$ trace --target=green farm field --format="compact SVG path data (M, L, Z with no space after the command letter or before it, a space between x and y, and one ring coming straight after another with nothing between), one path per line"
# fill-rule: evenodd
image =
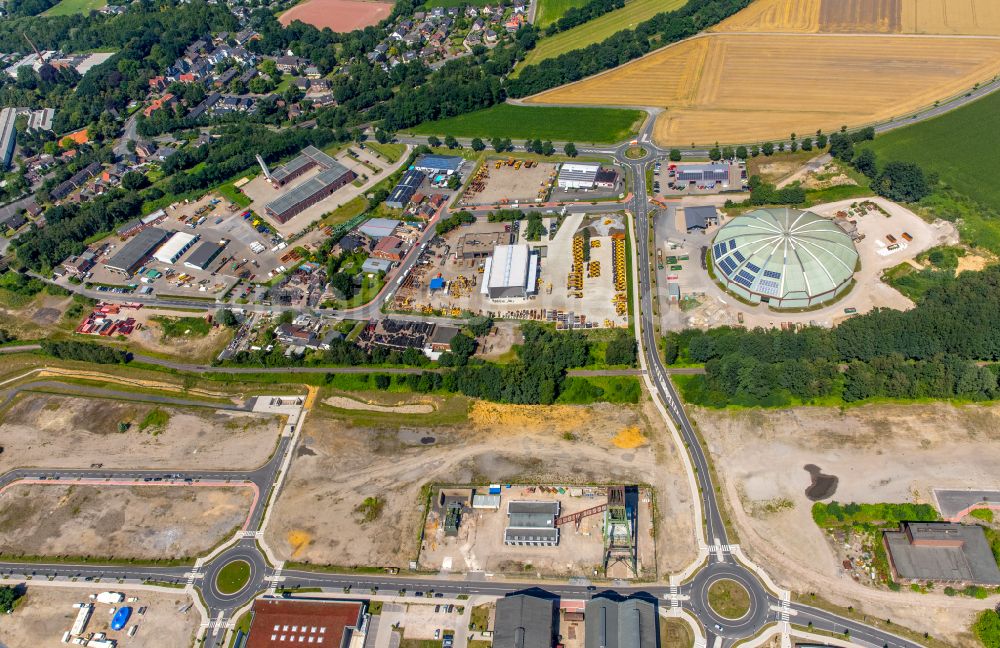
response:
M672 11L684 6L687 0L629 0L623 8L611 12L569 30L539 40L537 45L515 69L514 75L522 68L556 56L600 42L620 31L633 28L638 24L661 12ZM573 0L554 0L558 2L570 2ZM562 12L573 5L567 5Z
M495 137L518 139L537 138L542 140L603 143L611 143L623 140L635 132L645 115L642 111L604 108L541 107L519 106L508 104L499 104L490 108L454 117L418 125L411 130L415 134L463 137L480 137L486 140Z
M536 0L538 4L536 19L536 23L539 28L543 29L561 18L569 9L579 7L587 4L588 0Z
M102 8L107 5L107 0L62 0L59 3L44 12L44 16L64 16L78 14L85 14L93 10L95 11Z
M1000 132L1000 93L995 92L968 105L930 120L888 132L865 145L876 153L880 164L892 160L916 162L927 171L938 174L941 180L959 192L994 209L1000 209L1000 185L995 180L1000 170L1000 159L996 155L997 140L992 134Z

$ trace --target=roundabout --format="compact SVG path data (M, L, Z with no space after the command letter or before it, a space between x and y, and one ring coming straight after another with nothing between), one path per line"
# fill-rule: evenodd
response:
M265 580L269 566L253 541L245 539L219 555L206 565L202 586L203 596L211 608L231 609L251 600L255 592L265 589Z

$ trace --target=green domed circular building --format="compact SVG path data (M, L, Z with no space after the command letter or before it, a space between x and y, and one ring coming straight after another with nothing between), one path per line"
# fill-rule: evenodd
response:
M851 238L835 223L812 212L786 208L768 208L756 210L732 219L717 232L712 249L712 261L719 280L733 293L754 303L763 302L777 308L800 308L814 306L834 299L850 286L859 256Z

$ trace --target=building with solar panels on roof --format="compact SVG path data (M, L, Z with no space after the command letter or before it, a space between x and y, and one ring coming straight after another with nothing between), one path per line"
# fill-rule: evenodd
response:
M834 299L850 287L859 259L857 251L850 237L835 223L812 212L786 208L769 208L756 210L732 219L717 232L711 249L712 263L719 281L736 295L754 303L766 303L777 308L800 308L814 306Z

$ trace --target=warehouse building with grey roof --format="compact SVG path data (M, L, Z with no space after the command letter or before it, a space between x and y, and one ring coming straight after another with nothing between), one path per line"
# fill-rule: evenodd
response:
M510 501L508 505L508 520L504 535L504 541L505 545L528 546L557 546L559 541L559 530L555 523L560 511L559 501Z
M637 598L617 599L604 596L598 596L586 602L585 611L585 648L657 648L659 624L655 603L646 599Z
M522 593L510 595L500 599L496 602L495 625L493 640L493 648L552 648L556 643L558 620L558 611L554 600Z
M898 531L885 531L883 538L894 580L906 582L923 582L930 581L960 585L974 585L995 586L1000 585L1000 570L981 526L936 522L904 522Z
M173 233L153 226L142 230L124 245L105 265L110 270L130 277Z
M356 174L331 158L323 154L326 159L323 170L312 177L297 185L265 205L266 214L281 223L285 223L293 217L309 207L332 195L335 191L357 178Z

